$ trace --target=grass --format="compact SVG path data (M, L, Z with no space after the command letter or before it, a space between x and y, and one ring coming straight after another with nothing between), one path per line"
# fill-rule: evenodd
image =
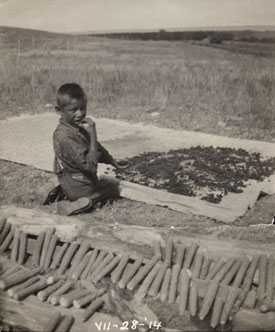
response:
M275 77L274 58L269 58L229 52L184 42L151 41L147 42L106 39L100 39L84 36L65 36L57 34L48 34L40 38L26 33L17 40L14 31L12 36L6 38L1 52L0 65L0 97L2 102L0 108L2 118L23 113L44 113L46 104L54 104L56 90L63 82L77 82L83 86L89 97L89 112L98 117L116 118L134 122L141 121L165 127L178 128L251 139L272 140L275 136ZM24 40L19 43L20 38Z

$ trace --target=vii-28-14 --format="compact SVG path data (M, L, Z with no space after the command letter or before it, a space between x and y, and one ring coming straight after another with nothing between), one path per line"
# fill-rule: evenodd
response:
M161 322L156 321L152 321L145 323L147 324L137 321L139 320L134 320L130 321L123 321L121 325L115 324L110 323L112 322L105 323L107 322L95 322L95 325L98 331L111 331L111 328L116 328L121 331L125 331L134 330L143 327L157 330L161 328L162 326ZM145 317L144 322L148 321Z

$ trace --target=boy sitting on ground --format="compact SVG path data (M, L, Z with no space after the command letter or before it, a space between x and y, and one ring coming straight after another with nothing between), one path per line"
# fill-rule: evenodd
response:
M57 105L56 110L61 116L59 123L53 135L53 140L55 156L54 171L57 175L63 194L69 199L59 202L59 212L68 215L86 211L92 207L119 196L118 188L114 183L110 183L105 180L99 180L97 176L97 166L98 162L109 164L117 168L120 168L117 162L97 140L96 129L95 124L91 118L86 118L87 97L84 91L78 84L72 83L62 85L57 92Z

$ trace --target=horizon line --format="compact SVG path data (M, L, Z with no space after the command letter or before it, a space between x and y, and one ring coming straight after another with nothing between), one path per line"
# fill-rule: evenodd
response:
M252 25L248 24L235 24L233 25L219 25L207 26L209 25L201 26L191 26L168 28L163 27L155 28L139 28L119 29L113 28L115 29L95 30L89 30L67 31L68 32L62 31L56 31L40 29L27 27L17 26L4 25L0 25L0 28L8 28L21 29L37 31L53 33L58 34L81 34L104 33L124 33L130 32L128 33L135 32L157 32L161 30L168 31L180 31L201 30L199 31L221 29L225 28L226 30L232 28L239 28L245 30L252 30L246 28L260 28L261 26L261 31L270 31L268 30L263 30L266 28L272 28L272 30L275 30L275 24L270 25L256 24Z

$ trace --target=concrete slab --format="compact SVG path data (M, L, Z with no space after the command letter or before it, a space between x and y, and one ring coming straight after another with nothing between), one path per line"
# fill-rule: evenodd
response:
M260 152L264 158L275 157L275 143L237 139L201 133L168 129L145 125L141 123L132 124L122 121L107 119L95 119L97 126L98 139L117 159L134 156L143 152L156 151L163 152L171 149L186 148L197 145L241 148L251 152ZM58 121L58 115L54 113L46 113L37 115L25 115L0 121L0 158L32 166L52 172L53 159L52 135ZM167 206L178 211L208 216L222 221L231 222L246 212L247 208L253 206L261 190L265 191L270 194L275 193L275 175L263 182L259 183L252 181L242 194L233 194L225 196L220 204L213 204L194 198L172 194L149 188L120 181L121 196L153 204ZM106 174L106 167L100 166L99 174ZM113 177L112 169L108 175Z

